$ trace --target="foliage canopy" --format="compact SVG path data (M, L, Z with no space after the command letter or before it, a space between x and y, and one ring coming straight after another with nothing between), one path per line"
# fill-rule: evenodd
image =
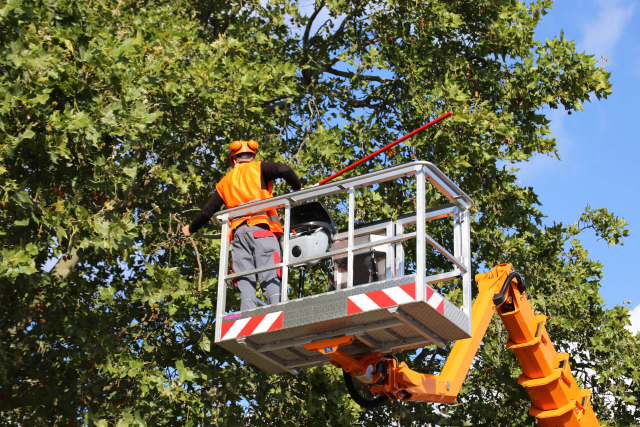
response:
M583 102L612 94L609 73L598 67L592 55L576 52L575 43L560 36L541 44L533 39L535 27L551 7L551 0L374 1L346 0L316 1L306 16L292 0L253 1L183 0L137 1L8 0L0 10L0 332L0 422L4 425L263 425L450 425L534 426L526 393L517 385L518 363L505 347L506 331L494 322L469 376L458 406L394 404L366 413L348 399L335 368L315 368L294 376L269 377L210 343L216 297L218 245L210 241L198 241L204 269L203 294L196 294L196 262L191 244L176 233L178 222L191 219L180 211L203 205L226 170L228 141L249 137L261 142L261 158L291 164L308 185L450 109L456 114L445 123L359 169L357 173L418 159L433 161L476 201L473 229L474 268L483 269L509 260L527 279L534 308L549 316L549 332L559 348L571 352L575 376L594 392L594 405L600 418L616 426L640 423L637 354L640 342L627 331L628 307L605 308L598 292L602 265L591 259L576 237L585 229L592 229L611 245L628 235L625 221L602 209L587 208L575 224L546 224L534 190L518 186L514 170L504 166L540 155L559 156L545 114L547 108L579 111ZM357 215L363 221L412 211L409 181L361 195ZM443 354L427 347L417 353L399 355L419 371L438 371ZM63 257L50 274L41 270L42 264L50 257ZM311 292L323 289L320 276L312 276ZM434 271L443 267L435 257L427 263ZM441 291L456 300L454 286ZM433 229L433 233L445 243L449 237Z

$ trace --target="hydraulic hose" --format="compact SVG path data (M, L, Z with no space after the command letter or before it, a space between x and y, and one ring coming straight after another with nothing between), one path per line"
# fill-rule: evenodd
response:
M519 292L524 293L526 289L526 283L525 281L518 272L512 272L507 278L504 283L500 293L493 297L494 306L499 307L504 303L505 303L507 291L513 279L515 279L518 287Z

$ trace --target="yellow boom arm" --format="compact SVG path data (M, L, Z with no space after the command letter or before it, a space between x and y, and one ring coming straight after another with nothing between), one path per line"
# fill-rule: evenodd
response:
M494 314L497 311L507 330L510 340L507 347L513 350L524 372L517 382L525 388L534 404L528 413L536 418L541 427L595 427L600 425L590 405L591 392L587 389L581 390L572 375L567 353L557 353L546 330L546 315L535 315L524 294L525 286L521 276L514 271L511 263L499 265L489 272L476 275L479 293L473 305L473 325L472 338L456 341L440 375L421 374L412 370L403 362L398 365L395 359L384 359L381 354L372 354L353 359L337 347L350 344L356 338L351 336L306 344L306 348L311 351L320 351L353 377L368 385L373 394L399 400L453 403L456 399Z

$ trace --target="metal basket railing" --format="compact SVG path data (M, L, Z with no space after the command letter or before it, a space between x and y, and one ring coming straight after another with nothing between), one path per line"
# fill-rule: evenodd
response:
M425 284L436 283L461 277L463 293L462 311L469 317L468 331L471 331L471 263L470 240L470 210L474 205L471 199L431 162L419 161L397 166L267 199L253 202L219 212L215 216L215 221L222 226L217 304L216 313L218 320L226 315L226 281L231 279L282 267L281 305L288 302L288 288L289 268L296 264L324 259L343 254L347 254L347 289L353 287L353 262L354 252L383 245L395 245L394 276L399 277L404 275L404 249L400 243L416 238L416 261L415 265L416 301L425 300ZM289 252L291 206L344 192L348 193L348 223L346 247L303 259L290 260ZM416 213L398 218L387 237L359 245L354 245L355 229L355 191L360 188L372 186L416 174ZM271 210L284 208L284 236L281 241L283 254L282 262L229 275L229 221ZM447 250L426 233L425 228L416 226L415 232L405 233L405 227L425 223L429 220L452 216L454 220L453 232L454 238L453 253ZM453 264L453 271L426 277L426 244L430 245ZM425 209L425 190L426 181L439 190L451 203L429 209ZM220 338L221 322L216 322L216 343Z

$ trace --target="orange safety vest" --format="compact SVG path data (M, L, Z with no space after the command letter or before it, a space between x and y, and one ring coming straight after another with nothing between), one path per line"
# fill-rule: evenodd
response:
M261 161L255 162L241 163L236 166L216 185L216 189L228 208L230 209L249 202L268 199L273 197L271 180L268 184L267 190L261 188ZM271 209L265 213L255 214L247 217L243 217L236 219L230 217L231 225L230 239L233 235L233 230L245 222L250 226L258 224L267 224L272 232L278 237L283 234L283 229L279 221L279 218L275 209Z

